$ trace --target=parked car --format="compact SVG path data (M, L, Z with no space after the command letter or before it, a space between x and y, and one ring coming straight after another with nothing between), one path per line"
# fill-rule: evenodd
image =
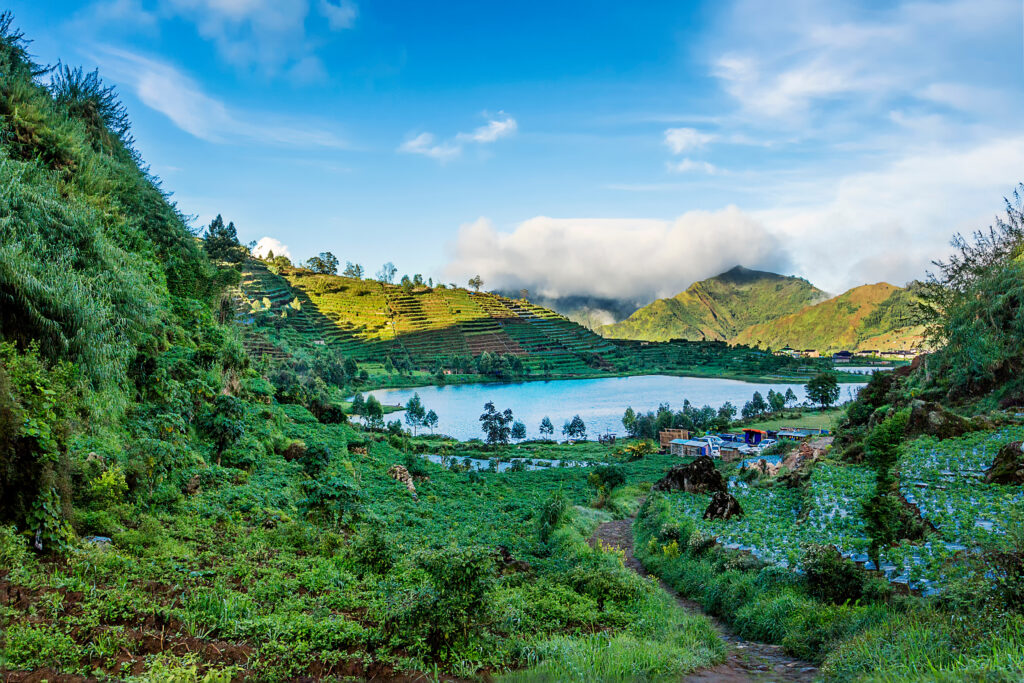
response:
M779 442L775 439L770 438L761 440L757 446L758 451L763 451L777 444Z

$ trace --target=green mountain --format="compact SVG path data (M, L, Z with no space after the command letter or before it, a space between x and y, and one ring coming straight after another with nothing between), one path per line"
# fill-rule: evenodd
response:
M803 279L736 266L725 273L693 284L684 291L671 298L657 300L635 312L625 320L602 328L602 335L613 338L658 341L674 339L703 340L729 340L747 327L772 320L780 316L795 312L827 298L827 294Z
M915 298L908 290L886 283L878 283L854 288L836 297L771 321L750 326L735 336L731 341L738 344L759 345L777 349L789 346L795 348L812 348L823 352L843 350L895 350L921 347L923 328L911 324Z

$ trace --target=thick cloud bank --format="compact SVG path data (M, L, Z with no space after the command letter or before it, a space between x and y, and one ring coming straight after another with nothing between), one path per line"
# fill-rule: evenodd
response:
M543 297L587 296L644 300L675 295L693 282L722 272L736 265L784 273L791 270L791 260L782 245L763 225L732 205L717 212L691 211L672 221L644 219L561 219L538 216L520 224L510 233L500 233L485 217L462 226L453 248L453 259L446 269L447 277L460 280L480 273L487 289L516 289L524 287Z

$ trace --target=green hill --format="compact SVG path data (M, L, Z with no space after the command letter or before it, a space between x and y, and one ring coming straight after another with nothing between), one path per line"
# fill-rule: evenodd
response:
M335 349L346 357L362 361L383 362L388 358L409 358L414 366L448 365L457 357L475 357L485 353L519 356L527 370L567 376L611 369L621 353L614 343L552 311L523 300L457 288L419 286L408 289L379 281L318 274L299 268L285 268L276 274L259 260L250 260L244 266L240 293L243 313L267 298L270 315L285 318L274 323L276 335L299 345L317 344Z
M673 339L704 340L729 340L747 327L798 311L825 298L826 294L803 279L736 266L725 273L693 284L686 290L671 298L657 300L635 312L625 320L603 328L602 333L611 338L663 341Z
M916 348L921 345L922 328L911 324L913 297L907 290L887 283L879 283L854 288L836 297L774 320L748 327L731 339L734 343L765 346L776 349L788 346L796 348L812 348L823 352L842 350L890 350Z

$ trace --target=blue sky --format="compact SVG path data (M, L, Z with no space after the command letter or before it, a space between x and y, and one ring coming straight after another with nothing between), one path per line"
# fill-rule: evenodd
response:
M139 149L185 211L205 223L218 211L235 222L244 241L274 238L299 260L326 249L373 272L385 261L447 282L480 272L488 287L527 287L546 295L665 296L738 263L804 276L831 292L882 279L903 285L945 252L951 232L987 225L1024 173L1022 3L1012 0L933 2L603 2L439 3L342 0L100 0L92 2L8 2L39 61L97 66L130 108Z

